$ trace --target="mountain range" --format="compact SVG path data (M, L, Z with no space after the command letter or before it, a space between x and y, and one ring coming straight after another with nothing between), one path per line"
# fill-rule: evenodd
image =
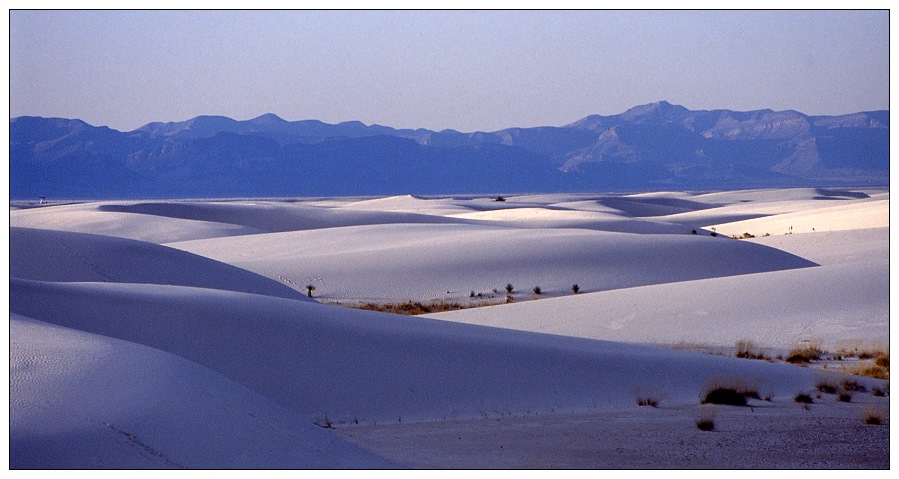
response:
M220 116L200 116L183 122L151 123L127 133L75 119L20 117L10 119L10 199L46 198L186 198L484 194L504 194L530 192L604 192L669 189L716 189L766 187L889 184L889 111L871 111L838 116L810 116L794 111L692 110L663 101L635 107L612 116L593 115L561 127L508 128L500 131L465 133L453 130L399 129L356 122L329 124L315 120L287 121L271 113L243 122Z

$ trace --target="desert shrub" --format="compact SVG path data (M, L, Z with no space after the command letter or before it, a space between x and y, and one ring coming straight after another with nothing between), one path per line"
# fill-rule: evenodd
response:
M835 394L840 388L840 383L839 378L831 374L826 375L819 375L816 380L815 385L816 389L824 393L831 394Z
M539 295L542 293L542 289L538 286L536 286L533 290L533 291L535 295Z
M364 303L353 306L354 308L395 314L410 315L416 315L455 310L466 308L458 302L434 301L426 303L418 302L411 301L396 303Z
M846 391L863 392L867 391L867 388L856 380L851 378L847 378L843 380L841 387Z
M637 387L639 388L634 388L633 392L637 406L643 406L658 407L661 402L665 399L666 395L662 392L651 388L649 389L644 389Z
M877 365L876 362L861 362L851 366L842 365L842 371L847 374L850 374L869 377L877 379L889 379L889 368Z
M864 408L862 412L864 423L870 425L880 425L886 423L886 416L882 409L872 405L869 405Z
M806 393L800 393L795 396L794 401L794 402L801 403L809 404L813 403L813 401L810 395Z
M761 399L757 388L741 378L734 378L720 377L715 378L708 382L701 397L702 404L718 404L742 406L747 404L747 398Z
M498 202L502 202L506 201L504 197L502 196L497 196L494 201Z
M841 402L851 402L853 395L851 391L840 391L837 397L837 399Z
M714 426L715 410L708 408L703 408L700 413L699 417L697 418L695 423L697 428L702 431L710 431L714 430Z
M513 286L510 282L509 284L507 284L505 288L508 294L511 294L513 291Z
M807 363L816 360L820 360L823 353L820 341L803 341L798 347L791 349L787 357L786 361L792 363Z
M889 368L889 353L885 354L877 357L874 362L875 365L882 367L888 370Z
M889 387L890 386L887 385L883 386L876 386L872 388L872 395L880 397L884 397L889 394Z
M702 403L707 404L717 404L743 406L747 404L746 397L741 394L733 388L717 387L706 392L702 400Z
M741 340L736 342L735 349L735 357L739 358L754 359L764 359L765 357L755 344L750 340Z
M309 285L306 285L307 293L308 297L312 298L312 292L317 288L313 285L311 284L307 284Z
M571 288L574 294L576 294L579 292L580 288L578 284L573 284Z

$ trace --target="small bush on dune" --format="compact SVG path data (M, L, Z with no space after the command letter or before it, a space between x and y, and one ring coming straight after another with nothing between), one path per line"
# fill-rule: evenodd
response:
M697 428L702 431L710 431L714 430L714 426L715 410L710 408L703 408L700 413L700 414L695 423Z
M889 368L878 365L874 362L864 361L866 362L860 362L851 366L841 365L841 369L844 373L849 374L887 380L889 379Z
M873 405L869 405L864 408L862 412L864 423L870 425L883 425L886 421L886 415L881 409Z
M813 403L812 397L809 394L805 393L798 393L794 399L794 402L801 403L809 404Z
M580 288L578 284L573 284L571 290L572 288L573 293L576 294L579 292Z
M513 291L513 286L510 282L509 284L507 284L505 288L508 294L511 294Z
M701 397L702 404L718 404L743 406L747 404L747 398L761 399L757 388L743 379L739 378L720 377L715 378L708 382Z
M665 400L666 395L660 391L652 389L642 389L638 387L633 390L634 397L638 406L643 406L658 407L664 398Z
M741 394L733 388L718 387L706 392L702 400L702 404L719 404L726 405L745 406L747 403L746 397Z
M538 286L536 286L533 290L533 291L535 295L539 295L542 294L542 289Z
M841 402L851 402L853 396L852 392L848 391L841 391L838 395L838 400Z
M825 375L819 375L816 380L815 385L816 389L824 393L831 394L835 394L840 388L840 382L839 378L831 374Z
M862 392L866 392L867 388L856 380L851 378L847 378L843 380L841 387L845 390L848 391Z
M735 357L739 358L754 359L765 359L765 357L756 344L750 340L741 340L736 342L735 349Z
M820 341L803 341L799 346L791 350L788 355L786 361L792 363L807 363L811 361L820 360L823 353Z
M886 385L882 387L881 386L877 386L872 388L872 395L880 397L884 397L888 395L889 393L889 387L890 386Z

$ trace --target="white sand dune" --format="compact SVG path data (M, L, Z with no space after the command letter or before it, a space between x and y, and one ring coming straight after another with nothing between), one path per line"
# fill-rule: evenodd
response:
M395 422L571 410L617 408L633 403L634 387L660 388L672 403L693 403L708 379L721 375L757 378L768 394L788 395L813 384L813 371L781 364L753 362L667 349L537 334L339 308L289 300L213 290L168 286L86 283L47 283L12 279L10 308L14 313L82 331L108 336L166 351L213 370L307 418L337 422Z
M214 239L175 243L171 246L241 267L272 278L290 278L296 285L315 284L318 296L332 300L362 299L376 301L394 301L432 299L467 299L471 292L489 293L510 283L529 298L533 288L539 286L548 294L567 293L575 282L586 292L705 278L813 266L812 262L761 245L696 235L644 235L569 229L528 229L485 227L466 225L380 225Z
M733 347L736 341L747 340L770 347L791 348L803 340L819 340L832 347L842 340L852 339L876 342L889 336L889 265L884 261L873 263L855 263L798 270L781 271L647 286L482 308L471 309L428 315L438 319L547 333L616 341L670 344L684 343Z
M795 393L812 389L819 373L810 368L723 357L637 343L732 345L737 340L751 340L763 346L786 347L800 339L889 341L889 231L887 190L795 189L706 193L659 193L627 195L520 195L498 202L491 198L393 198L292 201L213 201L103 202L10 211L10 464L16 467L111 468L332 468L483 465L502 441L553 421L570 421L570 433L578 437L562 457L576 457L591 432L588 416L604 423L603 435L621 439L619 448L632 454L647 444L631 437L643 422L667 444L695 443L693 419L702 389L713 377L752 383L775 402L757 402L755 410L780 419L761 428L782 428L807 411L792 402ZM714 448L722 468L746 463L756 467L888 464L888 454L877 448L871 461L816 462L845 449L829 443L814 444L824 452L807 461L793 434L776 434L768 446L780 452L757 461L732 461L746 450L724 425ZM467 300L471 291L503 298L509 281L515 286L515 303L418 317L397 316L320 304L305 297L305 285L316 285L316 296L330 301ZM394 440L393 447L375 447L378 426L412 427L410 438L430 430L421 420L447 424L453 442L436 451ZM875 399L869 395L842 408L818 399L813 420L858 438L856 408ZM780 226L784 220L798 226L816 223L815 232L738 240L708 234L762 225ZM572 466L545 456L568 446L559 435L549 448L536 442L519 449L517 467ZM664 425L634 405L636 389L664 396ZM344 442L315 424L341 426L341 434L378 455ZM615 455L601 467L630 466ZM540 285L548 299L533 300L532 287ZM752 411L731 416L755 422ZM661 464L691 465L683 459Z
M313 206L302 202L244 201L232 202L162 202L127 204L104 204L99 207L101 211L134 213L155 216L231 224L268 232L277 232L389 223L459 223L463 221L436 215L388 211L378 211L356 210L350 208Z
M746 232L759 236L769 233L774 235L864 229L877 228L884 228L889 226L889 200L858 200L823 208L793 212L740 221L714 225L717 231L726 235L740 235Z
M374 468L399 466L338 438L312 424L308 419L292 412L205 367L171 354L131 342L56 326L11 313L10 322L10 469L128 468L133 469L177 468L211 469L232 468Z
M297 291L279 283L239 268L175 249L140 241L90 234L12 227L10 231L10 277L45 281L147 283L192 286L230 290L298 299L305 299Z
M548 207L524 207L456 214L450 217L469 220L476 220L479 224L531 229L571 228L618 232L649 234L681 234L690 233L690 229L680 225L657 221L628 218L623 218L619 211L614 213L583 210L563 209L557 206Z
M161 243L246 234L252 234L264 232L263 230L227 223L219 223L211 221L193 220L160 215L151 215L101 210L104 203L79 204L32 208L10 211L10 224L19 227L87 233L119 237L156 243Z

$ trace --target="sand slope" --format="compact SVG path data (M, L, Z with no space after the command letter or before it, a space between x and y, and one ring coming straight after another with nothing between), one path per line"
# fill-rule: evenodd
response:
M575 282L586 292L774 270L814 266L813 262L761 245L699 235L645 235L570 229L537 229L502 228L467 225L380 225L203 240L175 243L171 246L241 267L275 279L288 279L301 287L308 283L315 284L317 296L331 300L397 301L431 299L467 300L471 292L489 294L495 289L503 294L506 283L512 283L520 297L532 298L531 290L539 285L546 294L567 293Z
M888 190L795 189L706 193L658 193L627 195L521 195L498 202L490 198L392 198L291 201L103 202L10 211L10 454L13 467L369 468L411 465L483 464L495 439L555 421L574 420L572 433L583 434L578 417L631 418L614 424L638 429L643 420L668 443L694 440L693 412L708 380L723 377L756 385L775 405L762 404L781 424L805 410L792 404L795 393L813 388L818 373L810 369L639 344L690 342L730 346L739 338L781 348L798 339L882 341L889 336L889 251ZM489 417L480 424L456 422L451 427L471 432L465 444L483 461L453 462L440 455L459 452L458 445L430 452L397 442L386 459L340 440L322 426L341 425L341 437L377 433L372 427ZM335 301L446 299L467 301L471 291L504 298L506 282L515 285L514 303L424 317L395 316L320 304L305 297L305 284L315 285L317 298ZM782 452L760 462L721 462L728 465L821 467L796 458L804 449L779 434L770 447ZM810 232L737 240L709 234L762 225L823 225ZM859 403L833 408L818 400L815 418L855 435ZM544 455L569 444L556 435L551 448L533 444L515 453L530 467L574 465ZM636 388L665 397L663 425L635 405ZM737 455L746 450L730 439L715 442L716 454ZM836 461L819 464L885 464L883 451L876 450L870 462ZM631 458L644 444L621 442ZM545 299L533 301L532 287L541 286ZM753 412L721 415L753 421ZM609 458L606 468L630 464ZM582 294L572 295L571 284L579 283ZM691 464L680 459L654 464ZM583 454L569 448L564 457Z
M274 298L193 288L145 285L67 284L12 280L11 310L15 313L88 332L98 333L163 350L210 368L308 418L338 422L371 421L401 421L525 413L540 411L619 407L632 403L634 386L663 388L672 402L694 402L706 381L718 375L760 376L771 394L789 394L812 384L812 371L790 366L715 357L689 352L528 333L344 309Z
M166 468L248 468L397 467L397 465L339 439L289 411L206 368L168 353L133 343L51 325L14 314L10 318L10 454L10 468L120 468L143 469Z
M168 284L223 289L299 299L304 299L300 293L281 284L242 269L178 250L146 242L90 234L11 227L10 232L10 277L48 281L89 281Z

